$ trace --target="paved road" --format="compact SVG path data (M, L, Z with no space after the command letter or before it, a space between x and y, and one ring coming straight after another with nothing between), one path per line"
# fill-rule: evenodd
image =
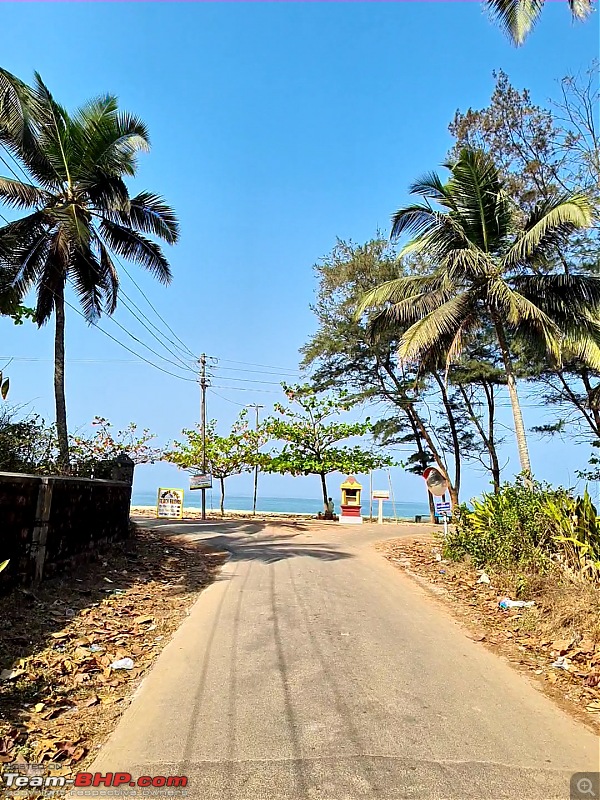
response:
M371 543L382 536L374 526L351 528L322 524L318 527L234 523L208 527L170 523L169 531L186 533L230 550L231 556L218 581L204 593L157 663L91 769L106 772L126 771L134 775L187 775L192 800L305 800L370 800L376 798L552 800L569 798L569 775L578 770L600 770L598 739L552 704L530 682L466 634L430 596L376 553Z

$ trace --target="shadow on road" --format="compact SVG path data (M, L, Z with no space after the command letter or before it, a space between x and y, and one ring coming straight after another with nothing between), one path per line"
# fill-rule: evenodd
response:
M143 527L160 530L161 535L192 542L197 542L216 550L225 550L236 560L249 560L273 563L286 559L298 557L315 558L326 561L340 560L352 557L352 553L329 543L318 542L295 541L299 535L309 533L320 533L319 528L304 522L290 521L258 521L248 520L216 522L212 520L205 521L191 520L171 521L154 520L143 522Z

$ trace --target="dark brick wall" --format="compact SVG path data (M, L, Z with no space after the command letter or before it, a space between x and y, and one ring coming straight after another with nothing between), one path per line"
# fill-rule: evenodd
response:
M40 528L36 515L43 479L37 476L0 473L0 561L10 557L10 565L0 576L0 590L16 584L27 584L36 577L36 560L38 577L47 577L60 571L66 564L79 560L110 542L128 537L129 531L129 515L131 488L129 484L116 481L53 477L47 479L48 489L52 493L46 528ZM41 532L46 544L40 548L36 542Z

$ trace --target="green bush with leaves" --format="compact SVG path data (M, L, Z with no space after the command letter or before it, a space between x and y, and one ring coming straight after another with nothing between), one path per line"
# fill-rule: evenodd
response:
M452 560L460 560L469 556L477 567L492 566L508 569L518 566L530 566L540 569L550 565L550 556L556 549L553 533L555 527L545 510L548 500L568 496L564 489L552 489L539 483L532 483L521 476L513 483L504 483L497 494L484 494L481 499L473 500L471 510L465 504L459 508L457 523L449 532L444 542L444 556Z
M558 565L571 575L595 581L600 580L600 521L587 489L581 497L575 497L567 490L528 481L521 475L513 484L505 483L498 494L484 494L482 498L472 501L472 509L462 504L457 513L457 521L444 540L443 548L445 557L455 561L470 557L477 567L493 567L504 570L527 569L543 570Z
M553 527L553 539L559 547L562 562L572 573L595 580L600 579L600 523L586 486L583 497L574 498L566 494L546 499L543 511Z

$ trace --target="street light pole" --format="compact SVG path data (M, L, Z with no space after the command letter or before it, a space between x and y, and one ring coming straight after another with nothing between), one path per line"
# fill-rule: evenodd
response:
M253 515L257 514L256 513L257 495L258 473L258 463L256 463L254 473L254 481L253 504ZM256 413L256 426L255 428L258 432L259 422L259 409L263 408L263 406L258 404L249 404L247 407L255 409ZM257 442L257 456L258 454L258 440Z
M207 385L206 380L206 355L202 354L200 360L201 373L200 375L201 397L201 424L203 475L206 475L207 466L206 453L206 389ZM202 507L201 516L202 520L206 520L206 489L202 487L201 492L201 503Z

